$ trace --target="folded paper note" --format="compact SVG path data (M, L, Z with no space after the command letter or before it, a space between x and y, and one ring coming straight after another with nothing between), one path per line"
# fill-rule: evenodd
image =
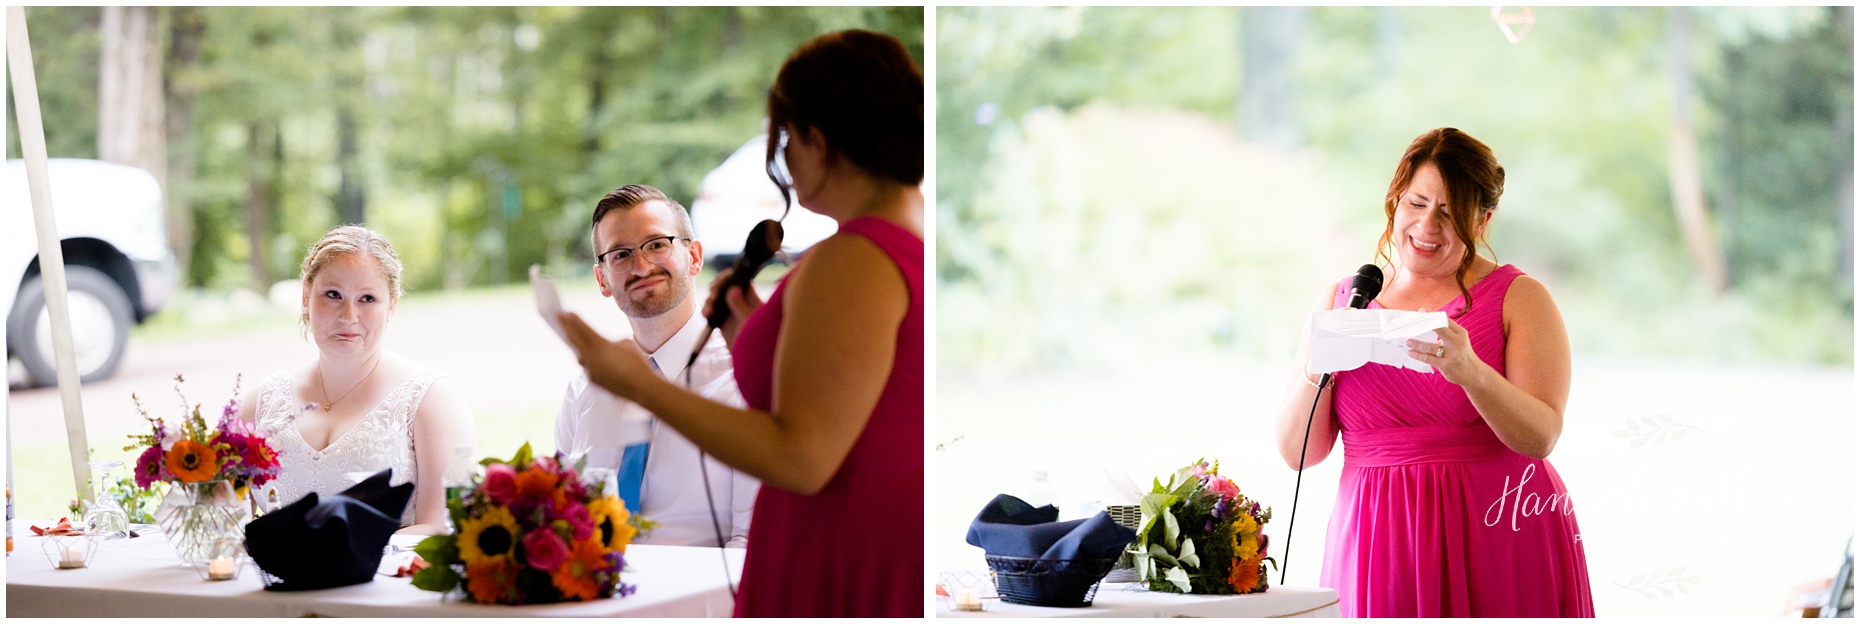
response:
M542 275L540 266L532 265L529 269L530 278L535 296L539 314L551 328L573 351L573 345L568 339L565 330L557 318L563 311L558 292L552 279Z
M1431 366L1409 356L1408 339L1431 342L1439 339L1434 330L1447 326L1448 320L1444 312L1420 312L1384 309L1338 309L1312 313L1310 325L1310 351L1309 372L1313 375L1354 369L1372 362L1428 373L1433 371Z

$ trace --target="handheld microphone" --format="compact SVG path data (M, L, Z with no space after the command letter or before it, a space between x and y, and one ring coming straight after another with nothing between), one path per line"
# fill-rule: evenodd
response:
M763 220L754 227L745 242L743 251L731 266L732 273L719 293L719 297L726 297L729 290L747 287L780 247L784 234L781 224L775 220ZM713 302L713 308L707 320L711 329L720 328L732 315L726 301Z
M1280 566L1281 574L1281 586L1285 585L1289 564L1289 550L1292 532L1295 524L1298 496L1302 481L1302 473L1305 463L1311 425L1314 419L1316 409L1325 388L1329 387L1332 373L1325 373L1317 385L1318 389L1314 396L1301 443L1301 451L1295 487L1291 517L1288 521L1284 557L1285 563ZM1361 266L1351 280L1350 284L1348 308L1353 309L1365 309L1369 303L1378 296L1383 286L1383 273L1374 263Z
M1370 301L1377 297L1383 285L1383 273L1376 265L1366 264L1359 268L1350 284L1350 292L1349 309L1365 309Z

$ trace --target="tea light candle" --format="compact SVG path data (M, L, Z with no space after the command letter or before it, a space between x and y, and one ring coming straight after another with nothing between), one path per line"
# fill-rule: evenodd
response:
M233 578L235 569L235 565L232 558L224 556L215 557L210 561L208 575L209 580L229 580Z
M58 567L64 569L82 568L86 566L84 549L83 551L83 541L73 541L70 545L61 549L60 559Z
M978 592L972 589L959 589L956 595L956 609L959 611L981 611L981 604Z

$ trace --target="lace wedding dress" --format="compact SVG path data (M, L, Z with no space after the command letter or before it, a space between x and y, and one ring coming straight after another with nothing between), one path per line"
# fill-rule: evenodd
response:
M428 389L441 376L437 371L423 370L395 388L354 426L320 450L311 448L298 431L293 422L304 406L295 404L286 372L275 373L261 381L258 387L256 426L279 453L280 475L274 482L282 506L295 502L310 492L326 495L338 493L383 468L393 468L391 483L397 485L418 480L414 457L413 416ZM409 503L402 516L402 525L413 525L415 508Z

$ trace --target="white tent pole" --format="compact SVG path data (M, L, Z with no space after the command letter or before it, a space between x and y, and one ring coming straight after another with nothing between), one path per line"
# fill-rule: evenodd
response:
M79 377L74 360L74 347L69 316L66 275L60 240L56 230L47 169L47 153L23 6L7 6L6 10L7 32L7 59L11 73L19 138L25 164L37 235L40 265L54 348L56 374L63 404L73 477L78 500L91 500L90 488L86 487L88 454L86 431L81 402Z

